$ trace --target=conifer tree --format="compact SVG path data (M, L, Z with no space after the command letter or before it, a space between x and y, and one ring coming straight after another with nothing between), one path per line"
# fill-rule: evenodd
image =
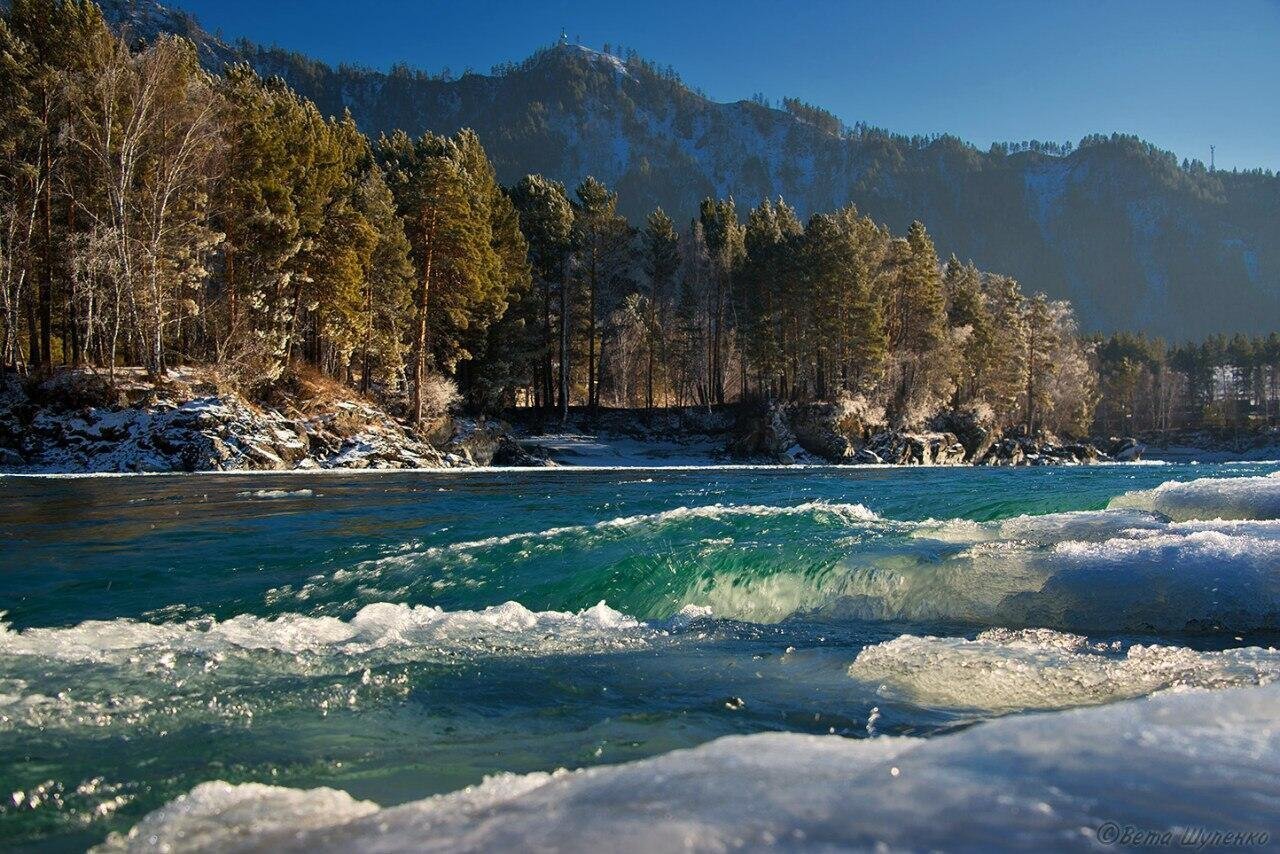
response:
M726 311L735 307L730 304L732 281L744 254L744 231L738 220L734 199L718 200L708 198L701 201L699 216L703 235L710 257L713 288L709 305L710 349L708 357L710 369L711 392L716 403L723 404L725 399L724 363L726 354L725 338L726 324Z
M646 319L646 386L645 397L647 409L652 409L655 403L655 363L663 366L667 365L666 328L668 317L667 305L671 297L671 290L681 262L678 237L672 221L661 208L656 208L647 219L643 239L644 268L649 284L648 315Z
M549 411L556 402L557 389L562 421L568 419L570 354L568 345L571 326L568 270L574 212L562 185L537 175L528 175L521 179L512 192L512 200L520 218L520 225L528 244L528 254L536 289L540 296L541 334L537 375L541 380L541 402ZM558 350L559 383L553 383L552 355ZM559 334L553 334L553 313L558 317Z
M599 406L599 388L604 357L600 332L600 317L609 315L614 300L619 299L624 285L630 278L632 230L623 216L617 213L617 196L594 178L588 176L576 190L574 237L577 270L587 292L587 405L593 413Z
M484 287L483 280L488 273L486 253L490 251L485 220L473 208L473 200L453 141L429 134L413 140L402 132L380 139L377 153L386 170L388 183L403 218L418 270L413 352L414 365L411 409L413 422L422 425L424 418L425 389L430 365L439 370L452 369L460 355L460 336L468 322L467 300Z

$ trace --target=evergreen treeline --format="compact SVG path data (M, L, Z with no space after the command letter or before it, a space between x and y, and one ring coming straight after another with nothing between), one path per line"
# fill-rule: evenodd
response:
M917 426L945 408L979 409L1000 424L1080 433L1089 427L1094 401L1094 375L1067 304L1024 295L1015 281L957 262L940 263L930 236L918 221L898 237L851 206L802 221L785 201L764 202L740 217L732 199L706 199L685 228L657 208L637 230L618 211L618 194L590 177L572 190L533 174L504 189L476 134L364 137L349 115L330 119L278 79L264 79L242 64L215 76L201 69L191 43L168 35L134 51L111 32L88 0L16 0L0 26L0 159L0 296L3 300L1 362L23 370L48 371L56 365L143 365L154 375L178 363L211 363L246 385L271 383L303 364L364 390L403 400L416 420L451 398L450 381L479 409L526 404L565 415L569 406L712 405L745 398L802 399L844 396L868 419Z
M1280 416L1280 334L1273 333L1266 337L1214 336L1202 341L1169 346L1161 339L1126 333L1095 342L1102 394L1097 413L1098 427L1115 432L1144 432L1183 428L1218 427L1247 428L1276 423Z

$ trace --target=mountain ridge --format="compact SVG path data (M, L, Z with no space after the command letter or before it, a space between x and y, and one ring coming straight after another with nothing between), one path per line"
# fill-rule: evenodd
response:
M1258 172L1210 172L1198 163L1179 165L1172 155L1131 136L1088 137L1074 150L981 150L952 136L910 138L863 126L846 129L830 113L794 101L783 110L752 101L715 102L638 56L621 58L575 45L554 45L487 75L469 72L454 80L397 66L388 72L326 64L297 53L240 41L231 45L205 32L192 17L149 0L106 0L107 18L144 40L172 31L195 41L206 65L216 70L230 61L248 61L262 74L279 76L330 115L348 108L366 133L477 130L504 184L536 171L572 186L592 174L620 193L620 210L636 223L656 205L687 221L703 196L734 196L742 212L765 198L785 197L803 215L851 204L899 232L914 218L926 222L941 251L1014 276L1027 288L1074 301L1084 330L1103 332L1132 328L1178 340L1220 332L1270 332L1280 314L1280 178Z

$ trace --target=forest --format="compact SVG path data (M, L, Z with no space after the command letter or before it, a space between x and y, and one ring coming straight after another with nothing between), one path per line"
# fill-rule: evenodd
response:
M323 372L418 422L458 401L478 413L533 406L563 420L571 408L709 406L751 400L844 398L868 420L916 427L945 410L980 409L1006 427L1080 435L1095 427L1159 429L1221 419L1242 423L1275 415L1280 360L1274 339L1172 347L1134 336L1082 338L1069 304L1025 291L1014 279L951 258L943 261L920 221L898 236L851 206L802 218L780 197L740 212L732 198L706 198L691 221L679 224L658 207L636 226L619 213L619 194L592 177L571 188L535 174L503 187L476 133L365 136L350 115L327 116L284 83L237 64L216 75L202 69L192 43L173 35L134 45L115 35L89 0L14 0L0 31L0 370L41 376L62 366L86 367L112 378L119 365L140 365L157 378L173 365L208 365L252 395L302 370Z

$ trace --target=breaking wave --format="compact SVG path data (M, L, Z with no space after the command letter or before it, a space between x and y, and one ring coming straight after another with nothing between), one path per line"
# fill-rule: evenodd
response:
M386 809L332 789L299 790L252 784L205 783L147 816L128 833L112 836L97 852L165 851L377 851L608 850L712 850L803 847L814 849L986 850L992 840L1030 850L1096 846L1103 824L1131 825L1174 836L1209 816L1224 828L1264 832L1274 825L1274 781L1280 773L1280 686L1217 692L1185 692L1098 708L1001 719L928 740L885 737L859 740L792 734L734 736L638 762L574 772L496 775L475 787ZM1160 809L1152 811L1151 791L1160 792Z
M1029 536L1001 538L999 529L1009 522L980 526L970 538L958 539L953 528L936 541L925 531L920 532L921 548L880 560L857 554L847 561L848 574L843 591L820 609L828 616L859 619L957 622L982 626L1110 632L1239 632L1280 628L1280 521L1167 523L1153 517L1135 527L1129 511L1103 511L1083 519L1094 538L1073 539L1081 520L1078 514L1064 514L1066 518L1038 517Z
M861 504L813 502L792 506L722 505L691 507L442 545L383 558L314 578L298 589L273 590L270 602L292 598L313 608L326 602L444 599L452 606L500 596L536 606L582 607L602 599L641 619L665 619L688 605L710 608L717 618L773 623L802 614L824 619L958 624L982 627L1047 628L1077 632L1248 632L1280 628L1280 477L1174 483L1115 499L1107 510L1066 512L982 522L959 519L912 522L884 519Z

